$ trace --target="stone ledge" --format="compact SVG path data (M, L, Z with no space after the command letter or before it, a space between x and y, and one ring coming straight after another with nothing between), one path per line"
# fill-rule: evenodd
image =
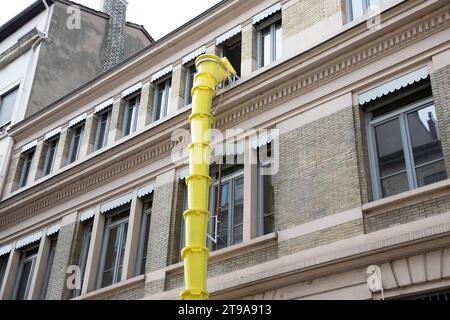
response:
M111 286L107 287L85 294L71 300L84 300L101 299L101 298L111 294L121 292L126 289L128 289L142 285L145 283L145 275L141 275L115 284Z
M430 185L398 194L384 199L382 199L363 205L362 210L365 217L376 215L407 206L417 204L425 200L429 200L435 198L437 198L449 193L450 189L450 179L449 179Z

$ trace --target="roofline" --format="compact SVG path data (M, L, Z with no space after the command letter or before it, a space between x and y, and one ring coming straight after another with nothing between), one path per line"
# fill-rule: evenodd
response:
M176 29L159 39L155 41L151 44L124 60L114 66L114 67L90 80L67 94L56 100L40 110L17 123L10 127L10 131L20 126L24 123L46 112L54 106L58 104L84 89L90 85L94 83L119 69L131 61L135 59L161 43L162 43L171 37L194 23L205 16L216 10L222 6L230 0L223 0L215 5ZM60 1L62 0L55 0Z
M42 0L37 0L34 2L0 27L0 42L10 36L22 26L34 18L46 9L46 8ZM109 19L109 15L101 11L96 10L70 0L47 0L47 4L50 6L57 2L67 5L77 6L82 10L93 14L106 19ZM145 28L144 26L140 25L130 22L126 22L127 26L137 29L143 32L148 39L151 43L156 42L153 38Z
M0 42L7 38L16 31L22 26L34 18L39 14L47 8L45 6L41 0L37 0L34 2L0 27ZM48 5L51 5L55 2L52 0L47 0Z

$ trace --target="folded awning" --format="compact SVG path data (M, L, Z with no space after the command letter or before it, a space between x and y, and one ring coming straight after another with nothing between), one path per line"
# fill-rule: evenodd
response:
M114 99L112 98L102 103L95 107L95 113L96 113L100 112L109 107L113 105L114 101Z
M54 225L53 225L47 229L47 236L49 237L59 232L61 228L61 224L59 223Z
M84 222L94 217L95 215L95 208L92 208L85 211L80 214L80 221L83 222Z
M42 236L42 232L38 232L36 233L31 235L17 241L16 245L16 249L19 249L31 244L32 244L41 240Z
M131 193L104 204L101 207L101 211L100 211L102 214L107 213L107 212L120 207L127 204L131 203L133 194Z
M240 33L241 33L242 29L241 25L238 26L228 31L222 35L217 38L216 39L216 45L219 45L224 42Z
M136 84L127 89L122 92L122 98L124 98L136 92L142 88L142 82L140 82Z
M22 147L21 152L23 153L32 149L33 147L34 149L37 145L37 140L35 140L31 142Z
M10 253L12 249L12 246L10 245L7 245L0 247L0 257L6 255Z
M276 13L282 9L281 3L278 3L266 9L253 17L252 20L253 24L256 24L265 19Z
M48 133L44 136L44 141L50 140L52 138L60 134L62 129L61 128L60 126L59 128L57 128Z
M88 114L84 113L79 116L73 119L69 122L69 126L68 127L70 128L86 120L87 116L87 115Z
M153 193L155 188L155 186L152 182L152 184L146 186L139 189L137 194L139 198L142 198Z
M189 62L193 60L199 56L205 53L206 53L206 47L204 46L196 50L182 58L182 63L183 65L188 63Z
M393 80L386 83L363 93L358 96L359 104L363 105L377 99L382 97L413 84L425 79L429 76L429 72L427 66Z
M168 74L173 71L173 67L171 64L163 69L155 73L151 76L151 82L153 82Z
M251 144L252 148L256 150L257 149L267 145L271 143L273 140L274 139L271 133L266 133L268 134L261 134L257 137L256 137L251 140Z

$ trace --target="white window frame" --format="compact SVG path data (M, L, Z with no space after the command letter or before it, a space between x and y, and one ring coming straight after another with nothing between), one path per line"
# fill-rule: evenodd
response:
M94 218L91 218L83 222L84 228L82 244L80 254L79 262L80 274L79 273L80 279L79 284L82 286L79 288L75 288L73 291L73 298L80 296L84 280L84 277L86 269L89 250L91 244L92 238Z
M136 132L137 128L138 118L140 105L141 95L141 91L139 91L126 98L126 103L124 111L124 118L122 132L123 132L122 136L124 137ZM131 101L136 101L132 106ZM129 125L129 133L127 128ZM130 113L130 109L132 109L131 111Z
M6 96L10 94L15 91L17 91L17 95L11 110L11 119L10 119L4 123L0 123L0 132L2 132L12 121L13 116L14 118L14 113L16 106L18 102L19 95L19 91L20 85L18 84L5 91L4 93L0 94L0 112L2 107L2 101L4 98Z
M48 287L50 279L50 275L55 255L57 242L57 237L55 236L53 237L52 237L50 241L51 241L50 248L45 269L44 277L40 295L41 296L41 300L45 300L48 289Z
M17 298L19 287L23 273L25 264L31 261L32 265L31 264L30 272L28 276L26 289L25 294L26 300L29 295L29 291L31 287L31 283L37 262L38 254L39 247L33 246L21 252L21 257L20 259L18 272L17 272L15 281L13 293L11 299L13 300L17 300ZM29 257L25 257L27 252L35 250L37 251Z
M234 243L234 228L240 225L234 226L234 211L235 189L235 181L239 179L244 179L244 170L240 170L222 178L222 186L226 183L230 182L229 197L228 201L229 209L227 227L228 227L227 242L226 248L231 246L243 242ZM211 217L209 226L209 230L213 230L212 234L212 238L210 242L210 249L215 250L214 246L218 240L218 223L219 225L217 214ZM218 186L219 182L216 178L210 190L211 197L210 208L210 212L216 213L216 201L215 190ZM242 226L243 228L243 221Z
M358 19L369 13L369 8L372 6L371 1L373 0L346 0L345 3L345 11L347 20L347 24ZM362 2L363 10L363 14L360 16L355 18L353 12L353 1L360 1Z
M112 283L107 286L113 285L121 281L121 271L119 273L121 256L120 253L121 247L122 249L124 240L126 243L126 236L124 239L124 233L128 233L129 221L129 216L130 210L129 206L123 206L122 208L118 209L112 214L108 214L107 220L105 226L105 231L102 244L101 254L101 258L98 272L97 281L97 290L103 288L103 277L106 259L106 256L109 243L109 238L111 230L119 226L118 236L119 240L118 247L117 245L119 251L116 255L113 272L113 278ZM115 216L123 214L123 213L128 212L128 215L116 221L112 222L112 220ZM123 271L123 265L122 268Z
M415 102L376 118L377 119L371 119L368 117L366 126L368 139L370 167L373 193L374 200L378 200L383 198L382 191L378 160L378 153L375 138L375 127L382 124L393 120L397 118L399 121L406 168L405 168L408 180L408 186L409 190L417 189L418 187L416 172L416 168L414 164L414 159L411 146L409 130L409 126L407 124L407 118L408 114L427 107L435 105L433 98L429 97ZM434 160L432 162L424 164L425 165L444 160L444 156L440 159ZM391 175L393 176L399 174L400 172ZM384 179L389 177L387 175Z
M155 92L153 104L152 121L155 122L163 119L169 114L169 110L170 98L172 86L172 73L158 80L155 84ZM163 93L164 91L164 98L162 102L161 100L161 104L158 115L156 111L158 103L158 99L159 87L164 85Z
M149 237L146 233L146 227L147 223L151 223L151 219L153 208L153 195L150 195L143 200L143 210L141 222L140 233L138 247L138 251L135 275L137 276L145 273L145 264L144 266L144 270L142 270L142 263L144 259L147 260L144 256L144 252L146 251L146 247L148 247ZM150 207L146 210L145 205L151 203ZM148 252L145 253L148 255ZM147 242L146 240L147 237Z
M33 148L27 151L22 154L22 157L24 157L22 161L23 161L21 168L21 172L19 182L19 188L24 188L28 183L34 158L35 157L36 149L34 146ZM27 167L28 165L29 163L29 167Z
M185 106L192 104L192 97L191 93L194 86L195 78L195 74L197 73L196 69L195 62L191 62L185 66L186 70L185 94L185 96L184 102ZM190 85L190 79L192 75L192 85ZM191 72L194 71L193 73Z
M269 65L277 61L276 55L277 45L277 38L276 34L278 29L281 29L281 32L283 32L283 26L281 14L277 14L263 21L256 26L257 34L257 56L258 68L262 68L267 66L264 65L264 46L263 35L264 35L263 31L269 28L270 38L271 36L270 53L270 61ZM280 27L278 28L275 26L280 22ZM281 47L282 45L282 38L281 40Z
M84 121L71 128L72 132L71 140L68 158L67 157L69 165L70 164L75 162L79 159L82 141L84 133L84 129L85 123ZM77 147L75 151L75 145L76 133L80 128L79 141ZM72 160L73 156L75 158Z
M96 133L94 145L94 151L97 151L102 149L107 146L108 142L109 133L111 120L112 108L108 108L104 110L103 110L96 115L97 116L97 120ZM107 120L106 118L105 131L103 137L100 136L101 126L104 123L103 118L106 114ZM101 146L100 144L101 141Z
M45 155L44 164L42 174L42 176L46 176L51 174L53 170L54 162L55 164L56 155L59 143L60 136L59 135L55 137L46 142L47 146L46 154ZM54 146L53 153L53 155L51 155L53 146Z

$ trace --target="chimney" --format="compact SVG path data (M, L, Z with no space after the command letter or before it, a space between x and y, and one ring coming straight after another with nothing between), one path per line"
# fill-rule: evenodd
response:
M103 72L109 70L121 61L122 61L125 51L125 33L126 15L128 3L126 0L102 0L102 10L110 16L107 27L106 34L106 38L104 52Z

